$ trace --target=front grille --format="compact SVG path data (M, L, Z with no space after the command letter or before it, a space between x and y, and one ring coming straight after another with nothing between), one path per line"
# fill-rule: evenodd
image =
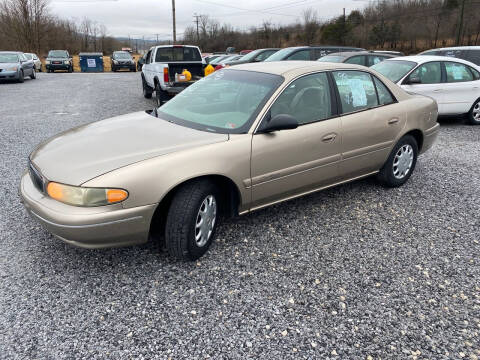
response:
M43 193L45 192L45 185L46 181L45 180L38 170L34 167L30 160L29 162L28 167L29 174L34 185L37 189L38 190Z

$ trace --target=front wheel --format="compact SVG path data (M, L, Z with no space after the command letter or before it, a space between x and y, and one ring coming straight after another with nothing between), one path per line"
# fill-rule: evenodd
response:
M178 191L174 197L167 215L165 237L166 248L171 256L181 260L195 260L201 257L209 248L213 240L218 222L219 210L219 206L218 202L219 198L217 190L213 183L207 180L200 180L188 183L182 186Z
M148 87L148 85L142 75L142 81L143 95L144 97L149 99L152 98L153 90L149 85Z
M30 78L33 79L31 80L36 79L36 72L34 68L32 71L32 75L31 73Z
M480 125L480 99L478 99L473 105L468 115L470 124L475 125Z
M73 66L70 66L68 70L69 73L72 73L73 71Z
M22 69L19 74L19 77L17 81L20 83L23 83L24 81L24 73Z
M410 135L404 135L398 142L393 149L384 165L378 174L378 178L386 187L397 187L403 185L410 177L415 167L418 155L418 144L414 137Z

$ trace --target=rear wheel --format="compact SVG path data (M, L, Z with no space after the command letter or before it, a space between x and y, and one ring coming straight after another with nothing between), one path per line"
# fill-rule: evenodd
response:
M480 99L478 99L473 105L468 115L469 115L469 120L470 124L475 125L480 125Z
M414 137L410 135L406 135L400 139L393 149L387 161L378 174L378 178L386 187L397 187L403 185L410 177L415 167L418 155L418 145Z
M155 90L156 94L156 103L159 108L162 104L170 99L170 97L166 91L162 90L160 84L158 83L157 82Z
M142 79L143 95L144 97L149 99L152 98L153 90L149 85L148 87L148 85L142 75Z
M165 238L166 247L170 255L181 260L195 260L201 257L209 248L214 238L219 216L219 196L216 188L213 183L207 180L198 180L183 185L177 192L173 199L167 215Z
M36 72L34 67L32 70L32 75L31 73L30 78L33 79L31 80L36 79Z

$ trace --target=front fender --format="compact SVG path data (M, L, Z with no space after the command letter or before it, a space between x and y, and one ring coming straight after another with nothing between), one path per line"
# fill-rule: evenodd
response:
M174 188L180 184L193 178L210 175L220 175L228 178L237 186L241 199L239 206L239 212L247 211L251 201L251 190L248 186L250 175L251 141L251 135L247 134L239 135L231 135L228 141L205 145L167 154L126 166L102 175L83 184L83 186L94 187L115 187L127 189L130 197L122 204L126 208L158 203Z

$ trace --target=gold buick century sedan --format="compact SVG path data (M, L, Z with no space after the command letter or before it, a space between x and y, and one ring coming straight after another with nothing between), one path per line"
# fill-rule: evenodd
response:
M160 239L171 255L180 259L197 259L205 253L213 240L218 223L222 217L240 215L280 202L353 180L376 174L380 182L389 187L400 186L408 180L414 170L418 155L431 147L438 133L437 104L431 98L409 94L375 71L357 65L293 61L249 64L236 66L216 72L192 85L158 109L130 114L88 124L62 133L39 145L29 157L28 170L21 179L20 193L27 211L54 235L67 243L87 248L99 248L145 243L149 238Z

